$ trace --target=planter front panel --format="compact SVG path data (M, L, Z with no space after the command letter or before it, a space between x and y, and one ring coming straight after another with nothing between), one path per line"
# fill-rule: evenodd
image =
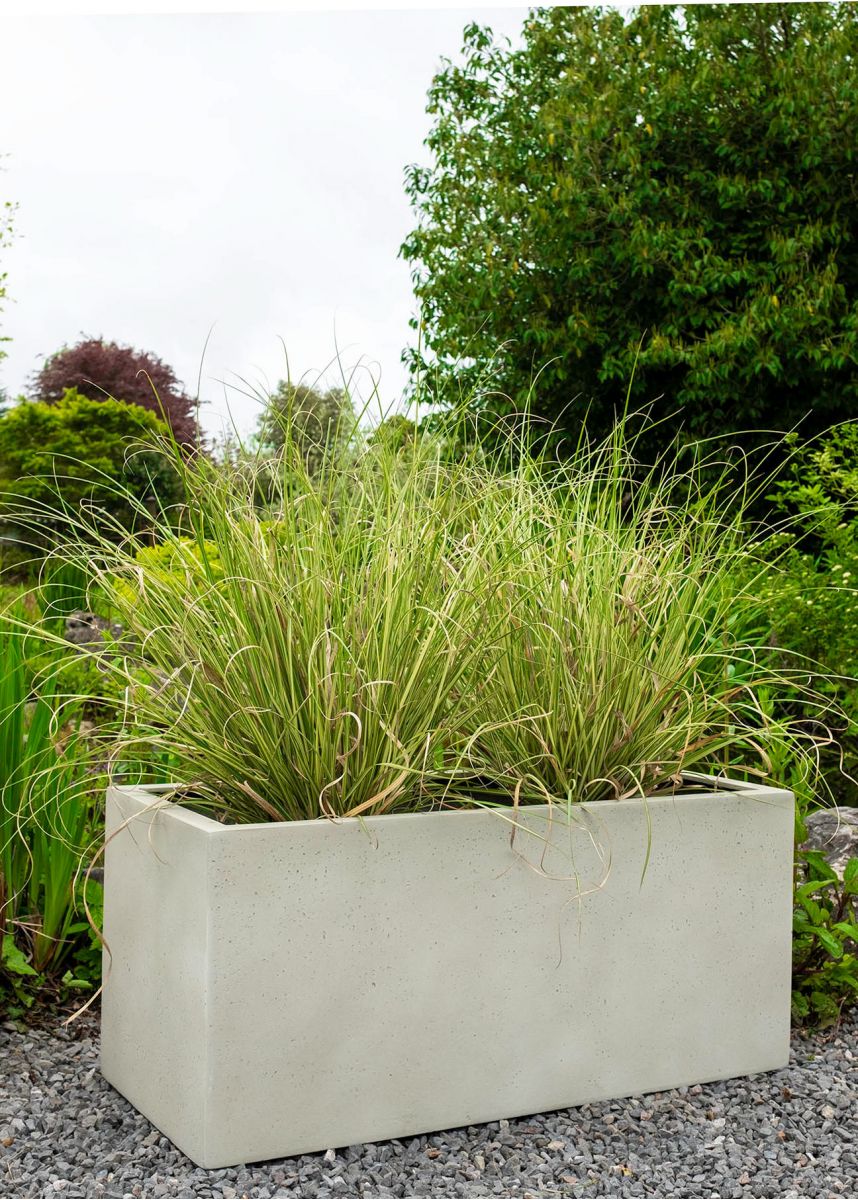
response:
M469 811L229 828L174 807L153 813L147 789L110 792L111 825L142 811L108 844L105 923L113 958L102 1010L105 1076L199 1164L214 1167L429 1131L782 1067L788 1059L793 809L790 793L743 786L723 792L579 806L571 819L545 808L525 809L512 847L509 823L490 811Z

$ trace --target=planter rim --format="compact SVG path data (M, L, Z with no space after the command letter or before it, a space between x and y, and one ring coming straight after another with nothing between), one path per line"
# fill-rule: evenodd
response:
M172 819L211 835L238 836L241 832L334 824L343 826L421 820L432 818L492 813L498 810L490 805L406 813L370 814L363 818L351 817L330 818L323 816L304 820L225 824L177 803L157 804L158 794L175 790L176 784L141 784L131 785L111 784L109 790L132 797L142 804L151 797L140 816L147 811L169 814ZM711 784L705 791L684 791L679 788L671 792L645 797L631 797L622 799L578 802L572 806L573 810L595 811L647 804L662 805L680 799L710 798L717 795L743 792L761 801L793 795L788 789L692 772L682 772L683 783L697 786ZM520 805L518 811L536 815L554 808L563 810L559 802L553 805L545 804Z

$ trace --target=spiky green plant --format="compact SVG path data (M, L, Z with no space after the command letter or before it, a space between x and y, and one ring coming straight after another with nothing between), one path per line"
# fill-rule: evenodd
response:
M723 475L721 486L702 487L713 467L692 451L689 458L671 456L646 469L633 459L633 440L622 423L608 440L594 447L583 441L567 460L552 466L519 452L514 470L487 490L480 541L490 602L486 618L500 638L487 654L477 678L481 699L478 722L469 732L467 759L472 768L521 800L572 803L647 794L679 782L683 770L710 770L736 756L763 777L770 773L767 743L787 739L796 754L807 754L800 731L789 729L757 703L757 690L778 684L777 674L761 652L764 634L756 609L755 590L759 574L749 569L741 505L725 486L748 488L740 473ZM782 680L800 672L782 667Z
M77 730L79 704L61 696L55 672L34 681L30 676L21 628L26 626L27 613L0 615L0 944L0 975L36 975L57 970L68 956L83 918L76 887L84 855L94 836L95 788Z
M468 439L423 433L403 444L359 436L311 474L287 429L280 456L227 468L164 445L182 479L185 497L181 522L173 511L155 519L157 554L98 510L64 513L71 532L54 548L58 559L84 566L129 633L123 657L108 664L128 682L128 719L119 754L137 741L171 753L187 799L240 821L359 816L456 803L576 802L650 793L673 783L685 769L739 760L767 774L766 746L776 724L754 699L759 686L778 688L778 674L760 664L760 634L750 621L755 577L746 567L738 589L735 568L742 555L741 513L701 486L700 466L666 459L647 471L635 462L626 422L601 446L580 445L564 463L546 460L521 435L508 442L502 461ZM778 721L778 746L794 734ZM471 446L457 456L447 453L450 444Z
M119 668L128 672L135 726L141 738L172 750L198 802L225 805L236 820L289 819L380 813L434 802L426 783L453 751L459 730L475 720L470 679L482 654L478 556L463 554L455 536L474 500L464 468L446 465L426 448L405 467L368 446L347 465L320 480L310 475L300 455L285 449L274 471L266 460L268 506L258 510L257 471L227 472L203 458L179 464L187 488L189 520L182 536L166 525L158 531L166 551L154 567L147 549L131 538L120 543L100 513L85 517L88 557L99 583L129 633L132 646ZM450 520L451 498L457 494L465 506Z

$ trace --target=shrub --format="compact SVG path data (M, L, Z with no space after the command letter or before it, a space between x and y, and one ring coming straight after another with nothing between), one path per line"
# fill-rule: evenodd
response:
M47 547L81 508L95 505L112 536L120 536L130 529L143 530L179 504L182 498L180 481L168 454L150 444L142 445L142 439L166 432L166 428L150 411L114 400L95 401L70 390L55 404L22 402L0 417L0 514L4 518L6 539L28 547L27 514L42 512L40 546Z
M87 573L74 564L53 561L49 557L42 566L37 590L34 598L46 619L64 620L74 612L85 610L89 607L89 581Z
M750 573L758 575L756 587L760 639L776 672L784 665L804 671L813 692L795 691L785 679L777 692L759 697L767 712L815 734L821 770L812 772L786 745L771 753L773 775L796 793L797 803L793 1014L798 1023L830 1025L858 994L858 962L850 899L856 894L855 863L845 882L840 880L817 851L804 851L806 814L832 800L854 805L858 770L858 590L858 424L836 427L811 443L801 443L792 435L789 467L768 498L777 530L750 548L745 569L738 572L744 588ZM769 564L760 575L760 561Z
M369 436L372 441L379 440L386 440L395 448L404 449L417 437L417 425L413 420L400 413L394 413L383 418Z
M759 581L759 605L765 621L766 638L774 657L783 662L802 661L813 679L815 690L833 699L840 715L831 726L833 742L824 755L827 773L841 799L855 795L854 775L858 772L858 423L840 426L815 441L804 445L791 437L793 453L788 471L769 498L774 507L773 519L781 522L781 529L761 544L753 558L768 557L771 566ZM787 695L795 713L802 713L802 698ZM811 720L817 714L805 712ZM841 750L845 757L841 771Z
M183 445L195 446L199 440L194 400L186 394L171 368L155 355L101 339L85 339L71 347L64 347L49 357L34 379L31 388L31 398L46 404L59 404L70 389L96 402L110 398L143 408L168 424L176 440Z

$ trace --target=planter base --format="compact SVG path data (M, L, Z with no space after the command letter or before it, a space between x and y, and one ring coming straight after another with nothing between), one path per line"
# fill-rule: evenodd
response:
M105 987L102 1013L102 1069L106 1078L198 1165L213 1168L496 1120L783 1067L789 1052L793 801L788 791L711 782L712 791L578 806L571 819L543 807L523 809L513 848L509 824L494 813L480 810L271 825L225 826L177 806L153 809L159 789L110 789L105 883Z

